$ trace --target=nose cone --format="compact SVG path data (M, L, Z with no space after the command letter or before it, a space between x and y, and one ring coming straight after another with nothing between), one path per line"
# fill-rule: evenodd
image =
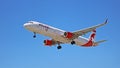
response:
M28 30L32 30L33 28L33 24L29 23L25 23L24 25L23 23L23 27Z
M26 28L28 25L27 23L26 23L22 26Z

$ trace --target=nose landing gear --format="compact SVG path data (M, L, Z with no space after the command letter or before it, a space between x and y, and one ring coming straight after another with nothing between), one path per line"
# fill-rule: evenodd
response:
M36 38L36 33L34 32L33 38Z

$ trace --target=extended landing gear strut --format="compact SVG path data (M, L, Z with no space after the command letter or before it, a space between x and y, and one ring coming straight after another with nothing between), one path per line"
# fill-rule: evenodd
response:
M58 43L57 49L61 49L62 47L61 45L60 47L60 42L58 40L57 44Z
M36 33L34 32L33 38L36 38Z
M72 41L71 43L72 45L75 44L75 41Z

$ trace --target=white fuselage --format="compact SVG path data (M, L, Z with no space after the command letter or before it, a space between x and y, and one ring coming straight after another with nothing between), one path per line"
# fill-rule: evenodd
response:
M44 35L50 37L55 40L58 41L62 42L63 43L71 43L72 40L68 39L64 37L64 34L66 31L55 28L45 24L33 21L31 21L29 22L24 24L24 27L29 30L36 33ZM85 44L90 40L88 39L80 36L77 38L73 40L76 42L76 45L84 45Z

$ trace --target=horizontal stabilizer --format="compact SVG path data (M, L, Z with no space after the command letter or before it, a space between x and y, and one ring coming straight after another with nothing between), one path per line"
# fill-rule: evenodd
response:
M93 44L98 45L100 43L107 41L108 40L101 40L96 42Z

